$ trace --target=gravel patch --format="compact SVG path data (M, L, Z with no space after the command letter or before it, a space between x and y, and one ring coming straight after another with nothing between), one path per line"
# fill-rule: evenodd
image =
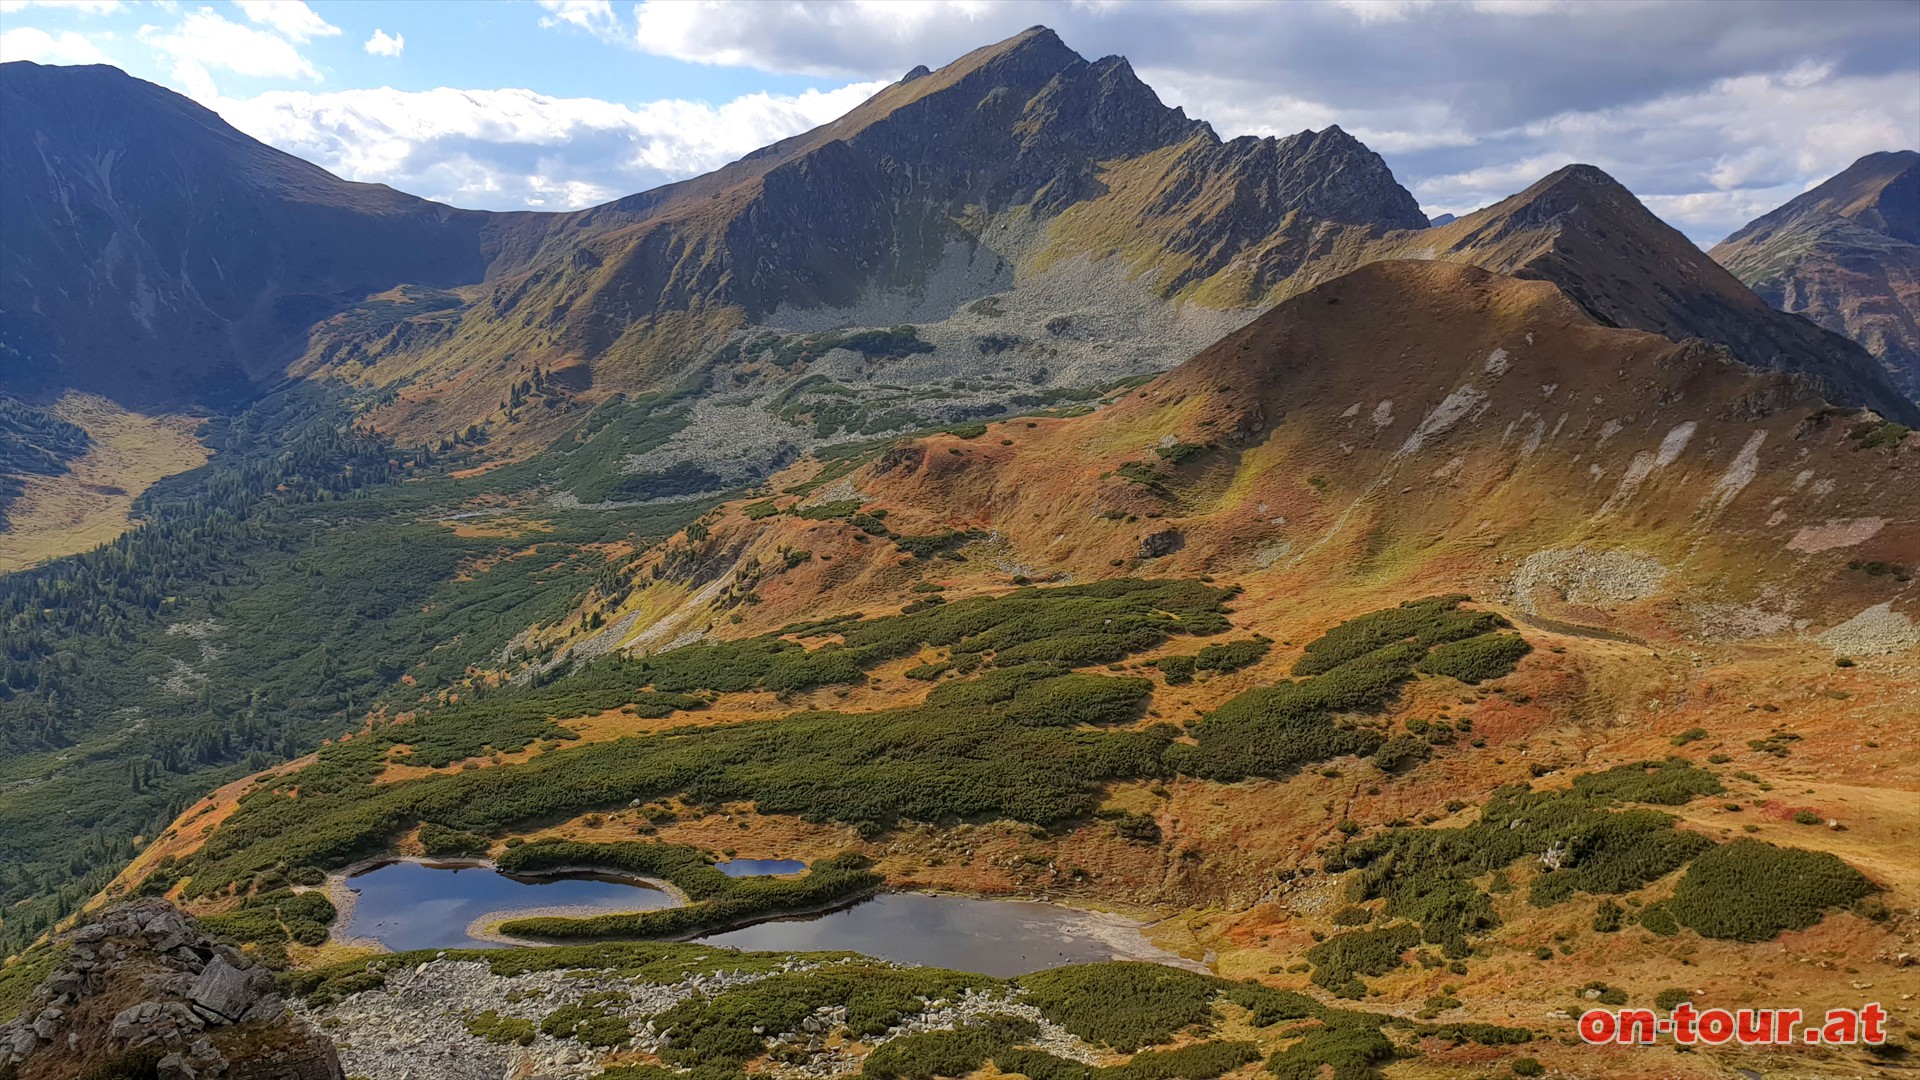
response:
M1892 610L1892 601L1887 601L1870 607L1819 635L1817 640L1831 648L1836 656L1885 655L1920 646L1920 627L1906 614Z
M1523 612L1537 614L1536 595L1543 590L1556 594L1561 601L1571 604L1586 605L1626 602L1656 594L1672 571L1651 556L1620 549L1597 551L1579 547L1571 549L1545 549L1529 555L1511 578L1506 598Z
M767 975L730 972L699 974L669 985L640 983L607 972L575 970L496 976L485 962L438 960L387 973L382 988L359 993L317 1011L299 1005L295 1011L337 1035L344 1072L377 1080L504 1080L511 1075L573 1080L599 1074L601 1053L570 1039L558 1039L537 1031L538 1023L554 1009L594 993L619 993L628 1000L611 1004L608 1010L629 1020L636 1030L626 1049L657 1049L658 1040L645 1021L696 995L709 995L764 979ZM466 1021L490 1010L500 1016L533 1021L537 1032L529 1046L496 1044L467 1030ZM788 969L801 970L809 966L795 961Z

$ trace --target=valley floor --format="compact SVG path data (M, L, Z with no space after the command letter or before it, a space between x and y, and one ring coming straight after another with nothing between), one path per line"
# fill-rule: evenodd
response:
M66 471L54 476L29 476L23 493L6 511L6 529L0 532L0 575L109 543L129 526L132 505L145 490L161 479L199 467L208 460L209 452L194 436L200 421L184 415L148 416L125 409L99 396L71 392L50 409L54 415L85 430L93 443L85 454L69 463Z

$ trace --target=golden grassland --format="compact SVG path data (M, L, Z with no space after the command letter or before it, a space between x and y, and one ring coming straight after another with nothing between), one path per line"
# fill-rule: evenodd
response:
M200 420L177 414L150 416L132 412L100 396L70 392L51 408L53 414L86 430L94 445L58 476L28 476L23 495L7 510L8 531L0 532L0 573L8 573L111 542L129 527L132 504L149 486L168 476L194 469L207 462L208 452L195 436Z

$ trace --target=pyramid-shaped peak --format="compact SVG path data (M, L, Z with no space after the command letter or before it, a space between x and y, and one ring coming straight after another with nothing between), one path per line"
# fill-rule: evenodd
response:
M1052 46L1064 48L1064 43L1056 32L1043 24L1036 24L1003 41L1001 45L1010 47L1025 42L1036 42L1048 44Z
M1838 216L1877 233L1910 243L1920 243L1920 151L1882 151L1862 157L1846 169L1753 224L1773 226L1802 217Z
M1520 192L1482 213L1519 218L1528 223L1536 223L1578 212L1628 219L1639 225L1657 225L1660 232L1672 231L1626 187L1603 170L1593 165L1576 163L1562 167Z
M1067 45L1054 30L1043 25L1036 25L999 42L973 51L972 57L990 61L997 58L1030 57L1043 57L1065 63L1084 60L1081 56Z
M1543 178L1527 189L1527 193L1543 193L1554 190L1583 189L1610 194L1623 194L1631 198L1631 192L1621 183L1597 166L1581 163L1567 165Z

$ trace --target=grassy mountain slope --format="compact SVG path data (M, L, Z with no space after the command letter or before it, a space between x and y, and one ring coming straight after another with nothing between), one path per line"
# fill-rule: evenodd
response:
M1482 589L1493 568L1545 548L1617 548L1637 542L1695 587L1731 589L1746 603L1791 586L1775 603L1784 612L1839 621L1879 594L1845 562L1896 559L1916 541L1906 521L1900 426L1824 405L1800 377L1752 372L1705 345L1601 326L1557 288L1440 261L1374 263L1292 300L1093 418L993 424L981 437L932 439L894 448L833 483L891 511L885 527L904 536L967 528L991 530L1029 577L1084 576L1112 563L1183 572L1232 566L1343 589L1408 574L1449 586ZM718 521L701 549L759 551L784 547L835 552L835 563L799 574L791 592L804 599L819 585L912 578L915 565L885 542L862 543L844 526L779 515ZM784 588L764 590L746 625L776 625L793 617ZM1169 528L1182 533L1178 549L1139 563L1147 534ZM1852 522L1861 513L1858 545L1823 539L1829 521ZM1807 578L1815 551L1827 556L1831 578ZM1720 580L1721 565L1738 566L1740 580Z
M1378 258L1433 259L1467 263L1500 273L1553 282L1602 323L1659 333L1675 341L1696 337L1727 347L1735 358L1754 368L1802 372L1814 377L1829 396L1911 422L1915 412L1868 355L1843 337L1771 310L1733 276L1645 208L1627 189L1595 167L1576 165L1559 170L1502 202L1434 228L1367 237L1302 219L1246 250L1248 255L1212 277L1197 280L1158 247L1137 255L1137 263L1204 300L1220 304L1280 300ZM1117 171L1114 199L1150 200L1170 175L1132 165ZM1061 235L1101 231L1089 223L1105 204L1097 203L1064 217ZM1231 220L1230 207L1224 203L1211 208ZM1127 254L1120 243L1108 245L1114 254Z
M1914 752L1913 437L1867 413L1827 406L1800 376L1752 371L1707 346L1600 324L1557 287L1436 260L1376 262L1293 298L1176 369L1087 416L997 422L795 467L770 494L718 507L664 545L614 559L581 606L526 635L507 671L600 654L600 662L509 686L482 672L416 710L189 808L124 877L220 912L293 866L332 868L381 851L415 852L449 828L498 853L521 841L656 843L819 860L853 847L890 883L1063 898L1187 916L1159 926L1161 944L1215 956L1218 971L1320 999L1363 994L1402 1016L1535 1024L1564 1035L1586 979L1641 1002L1678 985L1702 1001L1737 1002L1763 970L1769 990L1820 1006L1858 1002L1849 980L1904 986L1897 960L1920 886L1909 856L1920 763ZM1848 884L1831 895L1702 901L1711 880L1810 859ZM1606 1054L1608 1076L1705 1076L1731 1058ZM280 944L295 965L327 955ZM1832 966L1771 962L1775 949Z
M181 416L145 416L98 396L69 393L45 411L10 399L0 399L0 410L28 420L15 426L7 450L14 475L0 472L0 573L9 573L110 542L130 526L133 505L147 488L164 477L196 468L207 460L207 451L194 436L200 420Z

